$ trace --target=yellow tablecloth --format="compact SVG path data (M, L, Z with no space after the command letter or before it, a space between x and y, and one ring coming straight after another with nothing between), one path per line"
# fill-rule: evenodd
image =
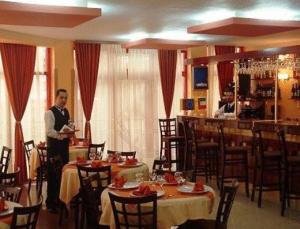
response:
M158 200L157 213L157 223L158 229L169 229L173 226L183 224L186 220L197 219L203 219L208 218L213 209L214 204L215 194L211 187L209 193L201 195L194 195L182 194L177 191L175 186L165 186L164 189L166 193L163 197ZM102 209L102 213L100 221L100 225L109 225L111 229L115 228L114 218L108 193L109 189L106 189L102 194L101 199ZM117 194L121 196L129 196L131 191L126 192L114 191Z
M37 150L35 147L32 151L29 163L29 177L30 179L34 179L37 175L37 168L41 167L40 166L40 162ZM87 158L88 156L88 149L87 147L77 146L70 146L69 151L69 160L71 161L76 160L76 157L79 156Z
M60 200L67 204L78 194L80 187L80 183L78 175L76 166L68 164L64 166L62 176L60 190L60 194L59 196ZM147 165L145 164L140 165L142 166L131 168L124 168L112 163L113 164L109 164L112 166L112 177L116 176L117 175L122 176L128 180L129 181L134 181L136 178L136 174L138 173L142 173L145 181L149 179L149 169ZM110 163L105 163L108 164Z

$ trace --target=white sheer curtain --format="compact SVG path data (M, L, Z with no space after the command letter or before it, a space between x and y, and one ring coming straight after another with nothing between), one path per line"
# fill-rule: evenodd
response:
M160 81L158 59L158 55L156 50L132 49L128 53L118 45L114 45L102 44L101 49L99 71L97 86L94 104L91 121L93 143L106 141L107 149L124 150L136 150L138 158L150 163L154 157L158 155L159 145L158 118L164 118L165 116ZM181 76L182 62L179 51L176 83L172 113L173 118L180 112L180 100L183 96L183 77ZM84 118L78 86L78 81L75 84L75 92L77 96L75 103L75 122L83 129Z
M36 55L35 74L28 103L22 121L24 140L27 141L32 139L36 142L38 142L45 139L44 114L46 107L47 96L46 91L46 70L45 66L46 66L45 60L46 56L46 48L42 47L38 47L37 50ZM7 146L10 148L14 149L14 136L15 120L10 104L7 92L4 75L2 61L0 55L0 105L1 109L0 116L0 150L3 145ZM14 153L12 157L12 163L14 160Z
M217 68L217 64L213 63L208 65L208 74L209 72L208 79L208 83L209 87L208 94L208 117L213 117L215 113L218 109L218 104L220 99L219 88L219 82ZM208 46L207 48L207 52L208 56L214 56L215 54L215 47L213 46Z

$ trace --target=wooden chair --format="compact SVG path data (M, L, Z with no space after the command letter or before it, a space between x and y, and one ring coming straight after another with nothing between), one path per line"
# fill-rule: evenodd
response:
M9 148L5 146L3 146L0 159L0 172L3 173L7 173L7 172L9 165L11 157L11 152L13 151Z
M20 172L20 168L17 168L16 171L9 173L0 173L0 183L1 185L12 186L16 186L17 184L17 180Z
M94 194L95 202L98 206L101 206L101 198L100 198L103 191L110 183L111 185L111 166L103 166L96 168L87 167L81 166L77 166L78 174L81 188L84 188L87 184L87 179L91 182L92 186L87 188L92 189L92 190ZM88 222L88 213L85 208L90 206L85 206L84 200L82 196L80 194L80 198L82 199L83 210L81 213L81 226L83 226L84 222L85 215L87 219ZM75 209L75 214L78 220L79 218L79 203Z
M125 159L131 159L135 158L136 154L136 151L119 151L111 150L107 150L107 154L110 155L114 155L118 153L121 154L119 155Z
M30 169L30 156L31 158L32 151L35 147L34 140L29 140L31 141L24 142L24 148L26 159L27 172L29 173ZM29 179L28 180L28 194L30 193L32 180L31 179L28 175Z
M184 149L184 146L185 140L184 136L178 136L177 129L177 128L176 118L171 119L159 119L160 135L161 142L160 151L160 159L162 159L164 155L171 165L172 161L177 161L177 167L182 167L182 164L180 164L180 148ZM178 169L184 169L182 168L175 168ZM175 158L173 158L173 155L175 155Z
M38 147L37 150L39 158L40 163L40 167L38 168L37 175L38 196L40 197L42 193L43 181L46 181L47 179L47 148L45 147Z
M105 142L101 144L90 144L88 150L88 157L91 161L93 159L97 160L101 160L102 158L105 146ZM95 155L94 157L92 156Z
M191 220L187 221L184 225L178 227L181 229L227 229L227 224L230 214L232 207L238 188L239 185L237 181L234 181L232 185L233 186L225 186L222 193L218 208L217 215L215 220L202 219L198 220Z
M5 200L14 202L18 203L20 202L20 198L22 193L22 187L16 187L4 186L0 186L0 196L5 199Z
M127 228L146 228L157 229L157 195L153 195L144 197L121 197L113 194L109 191L109 196L113 210L116 227L116 229ZM147 204L147 210L143 210L143 205ZM147 222L143 221L147 216ZM130 220L127 219L130 217ZM130 209L135 209L133 210Z
M281 214L283 217L286 209L286 207L290 205L290 200L293 199L300 199L300 195L299 184L297 188L297 186L300 176L300 156L290 154L288 150L287 144L285 138L285 134L284 130L278 128L277 132L281 147L282 160L283 170L283 181L281 198Z
M42 204L43 199L41 197L40 199L36 205L34 205L26 207L15 207L14 209L11 226L10 228L13 229L17 229L21 228L28 229L35 229L38 220L39 214ZM24 223L24 220L19 220L17 219L21 217L23 218L21 219L26 219Z
M225 141L223 125L219 125L217 129L218 129L220 149L222 160L222 168L221 177L220 192L222 195L224 184L229 178L229 180L236 179L239 181L241 181L245 182L245 191L247 196L249 196L249 187L248 164L248 148L243 146L229 146L225 144ZM235 168L239 168L240 165L243 169L243 171L239 171L239 174L231 174L232 170ZM229 170L227 169L231 169L231 171Z
M192 141L187 144L192 145L193 145L195 149L195 153L193 173L194 178L192 179L195 180L199 176L205 176L206 182L212 178L212 174L216 176L216 181L218 181L219 173L219 144L215 142L208 142L210 141L204 139L196 133L195 126L193 126L189 123L184 123L185 128L184 128L186 132L190 132Z
M272 132L275 133L274 129L270 130L268 125L268 129L262 129L262 127L256 127L254 126L252 130L253 138L254 139L252 147L254 147L252 150L255 156L254 164L253 179L253 185L251 197L251 201L254 201L256 191L258 191L258 206L260 209L262 202L262 193L270 191L281 191L282 186L281 181L281 155L280 151L270 151L266 149L267 147L264 140L262 136L262 131ZM268 174L276 177L277 182L273 183L273 180L271 183L266 181L266 174Z

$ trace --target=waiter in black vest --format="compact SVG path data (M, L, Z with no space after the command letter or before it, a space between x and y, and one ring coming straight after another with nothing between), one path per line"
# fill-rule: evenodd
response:
M62 168L69 160L69 135L59 133L64 125L68 125L70 118L68 110L65 108L67 101L68 95L66 89L58 89L56 92L55 105L48 110L45 114L45 121L47 140L47 166L48 178L47 193L46 206L50 212L56 213L59 202L59 198L60 182L61 178Z

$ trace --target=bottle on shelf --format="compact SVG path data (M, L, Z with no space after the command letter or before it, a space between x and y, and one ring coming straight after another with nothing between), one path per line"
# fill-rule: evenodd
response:
M296 95L295 91L296 92L295 84L292 84L291 95L292 93L292 98L295 98L295 93Z

